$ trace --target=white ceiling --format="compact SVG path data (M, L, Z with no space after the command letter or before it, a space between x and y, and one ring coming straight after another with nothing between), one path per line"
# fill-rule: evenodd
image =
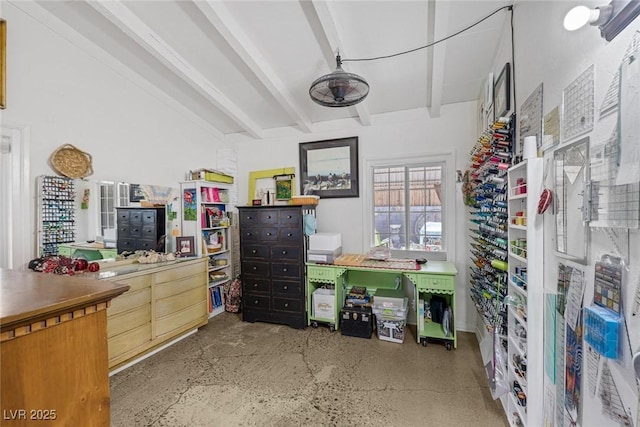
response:
M419 47L459 31L512 1L436 0L411 1L399 0L345 1L289 0L237 1L129 1L38 1L42 20L59 32L64 27L66 35L74 34L76 42L83 40L101 58L126 69L148 82L152 88L196 115L222 137L234 133L246 133L258 139L271 129L293 126L303 132L312 132L316 123L353 117L366 127L375 114L428 107L432 117L439 117L440 105L479 99L510 15L505 9L468 31L430 48L388 59L360 62L344 62L343 69L363 76L371 86L370 94L362 104L345 108L327 108L315 104L308 95L310 82L335 69L335 52L339 49L343 59L372 57L391 54Z

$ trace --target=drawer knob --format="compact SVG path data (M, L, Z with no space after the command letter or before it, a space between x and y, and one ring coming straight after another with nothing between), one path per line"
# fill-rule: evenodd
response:
M284 306L286 308L288 308L289 304L290 303L285 303Z
M433 284L436 285L438 283L437 280L433 280Z
M267 217L267 219L271 219L272 218L269 214Z
M288 270L289 269L285 267L284 269L283 267L283 272L287 272Z
M271 232L267 232L266 234L267 236L271 236L273 234Z
M288 288L288 287L286 284L284 287L283 285L283 290L287 290Z
M254 288L258 288L259 284L258 286L258 283L255 283L253 284Z
M251 232L247 232L246 235L247 236L251 236Z
M282 252L283 255L287 254L287 252L288 251L284 250Z
M257 250L253 249L252 252L252 254L256 254L257 252Z
M290 215L288 215L287 218L290 219L293 217Z
M288 233L287 236L290 237L292 236L292 233Z
M254 305L258 305L259 301L257 300L255 300L254 303Z
M258 269L256 268L258 267L254 266L252 268L254 271Z

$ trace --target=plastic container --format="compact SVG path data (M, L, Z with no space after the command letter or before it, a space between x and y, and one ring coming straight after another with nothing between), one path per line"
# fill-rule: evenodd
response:
M374 301L372 307L372 311L376 318L377 334L379 339L392 342L401 343L404 341L406 326L408 299L407 297L401 298L388 298L390 297L376 298L374 295Z
M617 313L609 309L598 306L589 306L584 309L585 319L584 318L585 334L585 340L600 354L605 357L613 359L617 359L619 355L620 333L622 322L622 317Z

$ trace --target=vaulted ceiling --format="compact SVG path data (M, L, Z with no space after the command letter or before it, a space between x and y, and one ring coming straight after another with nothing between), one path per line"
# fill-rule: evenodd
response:
M109 66L144 84L148 88L195 117L222 138L227 134L245 133L259 139L275 128L293 127L304 133L312 132L319 122L350 118L367 127L376 114L428 107L431 117L439 117L441 105L479 99L510 15L503 9L471 29L429 48L387 59L343 63L343 69L365 77L372 88L365 101L353 107L329 108L314 104L308 93L311 81L335 69L335 56L338 49L343 59L368 58L410 50L447 37L480 20L511 1L424 0L420 1L388 0L357 1L281 0L253 1L185 0L127 1L43 1L34 3L12 2Z

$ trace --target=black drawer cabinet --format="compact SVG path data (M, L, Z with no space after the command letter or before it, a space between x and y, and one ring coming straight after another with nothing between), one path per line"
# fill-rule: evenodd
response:
M117 212L117 252L143 250L153 250L157 252L165 252L165 242L166 220L164 207L145 208L139 207L131 208L116 208Z
M306 326L306 318L304 285L305 279L305 256L304 215L314 213L309 207L297 206L271 206L267 207L239 207L239 226L242 281L243 308L242 312L243 320L250 322L261 321L286 324L301 329Z

